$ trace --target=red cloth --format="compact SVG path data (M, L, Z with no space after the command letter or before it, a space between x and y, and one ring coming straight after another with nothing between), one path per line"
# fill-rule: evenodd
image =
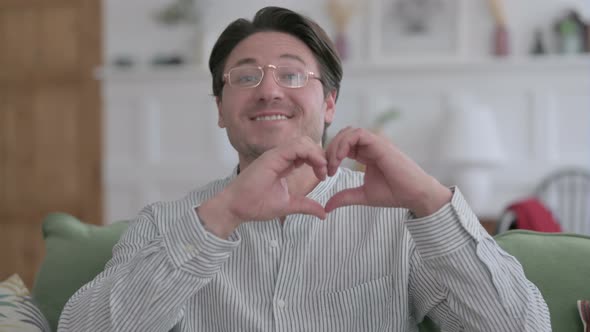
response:
M524 229L542 232L561 232L561 227L552 214L545 206L542 202L535 198L530 198L514 203L507 208L514 213L516 217L516 229Z

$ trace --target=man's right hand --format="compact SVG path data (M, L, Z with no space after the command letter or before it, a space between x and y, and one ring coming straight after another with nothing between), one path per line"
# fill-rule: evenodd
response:
M290 193L287 184L286 177L295 169L305 164L311 166L318 180L325 180L327 173L327 162L324 150L308 137L302 137L288 144L282 145L267 151L254 161L235 178L223 191L197 208L197 212L207 230L220 237L225 239L243 222L251 220L270 220L275 218L297 213L313 215L325 220L326 214L324 207L317 202L302 195L294 195Z

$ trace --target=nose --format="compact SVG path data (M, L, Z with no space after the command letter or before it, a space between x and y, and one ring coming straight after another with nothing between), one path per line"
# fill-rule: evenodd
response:
M278 99L282 99L284 95L284 89L275 81L273 69L271 68L265 68L264 76L260 84L256 88L256 95L258 100L264 100L269 101Z

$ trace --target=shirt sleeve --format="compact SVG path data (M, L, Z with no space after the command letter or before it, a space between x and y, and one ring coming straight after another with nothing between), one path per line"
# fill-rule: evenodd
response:
M236 232L227 240L223 240L206 231L199 219L194 207L181 214L180 218L164 225L156 221L154 215L160 215L162 211L155 211L154 206L147 206L132 223L113 250L113 257L106 265L104 271L74 294L67 303L60 318L58 331L169 331L184 317L183 304L213 278L241 241Z
M551 331L550 317L546 303L537 287L525 277L522 267L518 261L499 247L490 235L485 231L457 188L454 189L452 200L433 215L417 219L408 218L406 226L415 243L415 250L411 260L410 282L409 289L416 318L419 322L427 315L446 331Z

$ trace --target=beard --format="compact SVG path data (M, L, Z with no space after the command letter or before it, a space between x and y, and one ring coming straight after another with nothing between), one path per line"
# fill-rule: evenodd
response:
M303 110L298 106L283 100L273 100L269 101L263 100L259 100L252 105L246 106L246 114L250 117L257 116L255 115L267 111L281 111L285 113L289 117L295 116Z
M294 131L289 134L278 132L267 132L268 135L260 134L255 138L246 136L242 134L233 133L226 129L226 133L230 142L233 147L239 154L240 160L248 162L252 162L266 152L280 145L296 139L300 137L306 136L310 138L319 145L322 146L322 142L323 128L311 129L311 125L305 126L301 123L297 130ZM287 120L291 122L295 120Z
M307 119L308 123L304 123L304 111L298 106L283 100L276 100L272 101L259 101L254 104L247 106L245 113L250 120L258 114L268 111L279 111L284 114L290 119L285 121L298 121L298 123L292 123L289 128L290 134L283 133L279 132L281 128L271 128L266 132L255 133L256 137L247 136L253 134L242 132L238 126L233 126L238 131L226 129L226 133L231 144L238 153L241 161L252 162L266 152L280 145L303 136L307 136L319 144L322 144L323 127L317 127L313 122L320 119Z

